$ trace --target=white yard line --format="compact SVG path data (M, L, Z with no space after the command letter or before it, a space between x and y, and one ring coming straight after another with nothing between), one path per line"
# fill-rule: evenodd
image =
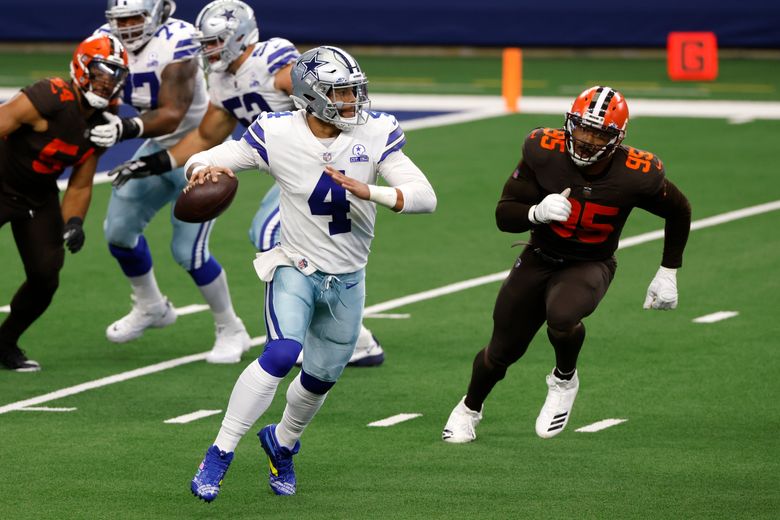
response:
M416 418L423 415L419 413L402 413L387 418L369 423L367 426L372 427L387 427Z
M27 407L19 410L23 411L31 411L54 412L68 412L75 411L78 409L74 407L62 407L58 408L46 407Z
M0 306L0 312L9 313L10 311L10 305L2 305L4 306Z
M364 314L364 318L390 319L408 319L411 315L407 313L393 314L395 313L373 313L371 314Z
M178 316L186 315L200 312L204 311L209 310L209 306L205 304L193 304L185 306L176 308L175 307L175 311Z
M736 316L740 313L736 311L721 311L698 317L692 320L692 322L697 323L713 323L731 318Z
M162 421L167 424L183 424L191 422L203 418L218 414L222 412L222 410L207 410L204 409Z
M628 421L628 419L605 419L577 429L574 431L581 432L590 433L600 431L605 429Z
M187 356L163 362L66 388L25 400L0 406L0 414L51 401L104 386L117 383L195 362L204 360L208 352ZM500 272L456 283L366 307L363 314L378 313L490 283L503 280L510 270ZM780 209L780 200L703 219L692 223L691 230L700 229ZM617 249L623 249L658 239L663 237L663 231L656 231L621 240ZM252 339L252 346L265 343L265 335Z

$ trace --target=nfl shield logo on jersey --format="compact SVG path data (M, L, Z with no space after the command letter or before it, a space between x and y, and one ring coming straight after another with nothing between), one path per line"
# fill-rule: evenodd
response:
M332 154L329 152L325 152L322 154L322 158L324 162L330 162L332 158Z

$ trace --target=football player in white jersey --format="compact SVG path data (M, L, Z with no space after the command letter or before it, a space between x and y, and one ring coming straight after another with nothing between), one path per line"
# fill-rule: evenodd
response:
M257 435L270 461L269 485L277 495L295 495L296 481L292 457L299 451L301 434L315 415L351 357L359 332L365 297L365 268L374 231L377 204L404 213L433 212L437 198L425 175L402 151L406 136L392 115L370 111L366 77L353 57L337 47L319 47L301 54L292 70L293 98L299 111L261 114L238 141L229 141L192 157L185 166L191 185L213 181L220 174L233 175L232 171L256 168L269 172L281 188L280 209L282 215L280 244L255 259L256 272L266 282L265 313L269 341L261 357L246 368L236 382L220 430L191 483L192 493L206 501L215 500L239 440L269 407L280 382L292 368L299 353L304 348L303 368L286 389L286 407L280 422L263 427ZM390 186L377 186L378 176L382 176Z
M238 123L247 128L261 112L281 112L295 109L292 99L292 85L290 73L293 63L300 54L291 42L280 37L258 42L259 32L253 10L241 0L214 0L201 10L195 23L208 78L209 105L199 125L174 146L166 150L125 162L112 170L108 175L115 175L114 186L120 186L130 179L162 174L171 170L174 164L183 164L193 154L220 144L231 135ZM280 231L279 188L275 184L263 199L250 228L250 240L260 252L268 251L278 243ZM350 366L375 366L384 362L384 351L370 330L362 325L355 352L349 362ZM243 351L236 345L233 351L223 348L212 350L206 361L239 362ZM296 363L302 363L302 355Z
M91 132L91 140L101 146L109 146L120 140L138 137L148 138L134 155L138 157L170 148L201 121L208 102L205 78L198 64L199 47L192 24L170 17L175 7L171 0L108 0L106 15L109 23L98 30L113 33L128 47L130 74L126 83L124 100L138 110L139 116L126 119L110 114L107 124L95 126ZM131 283L133 304L131 312L108 327L105 334L111 342L122 343L138 338L147 328L168 326L176 320L175 309L158 287L153 271L151 253L143 234L144 229L157 212L176 198L186 184L182 179L182 170L172 163L161 176L132 179L120 187L113 189L104 228L110 251ZM216 340L212 352L249 350L250 339L242 322L235 314L228 289L226 274L207 248L213 221L200 224L186 223L175 218L171 212L170 219L173 226L171 249L175 260L189 273L212 310L216 325ZM210 356L210 362L225 362L221 357Z

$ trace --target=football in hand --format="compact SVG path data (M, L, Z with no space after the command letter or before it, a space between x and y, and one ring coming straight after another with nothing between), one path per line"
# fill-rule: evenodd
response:
M203 184L196 184L181 193L178 198L174 207L174 216L178 219L186 222L199 223L211 220L223 213L231 203L236 193L238 185L237 178L222 174L217 177L217 183L208 178Z

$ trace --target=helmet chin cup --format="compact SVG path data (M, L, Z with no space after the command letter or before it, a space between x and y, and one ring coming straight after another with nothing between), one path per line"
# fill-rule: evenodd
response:
M88 92L84 92L84 96L90 106L96 109L104 109L109 105L109 100L97 95L93 92L89 91Z

